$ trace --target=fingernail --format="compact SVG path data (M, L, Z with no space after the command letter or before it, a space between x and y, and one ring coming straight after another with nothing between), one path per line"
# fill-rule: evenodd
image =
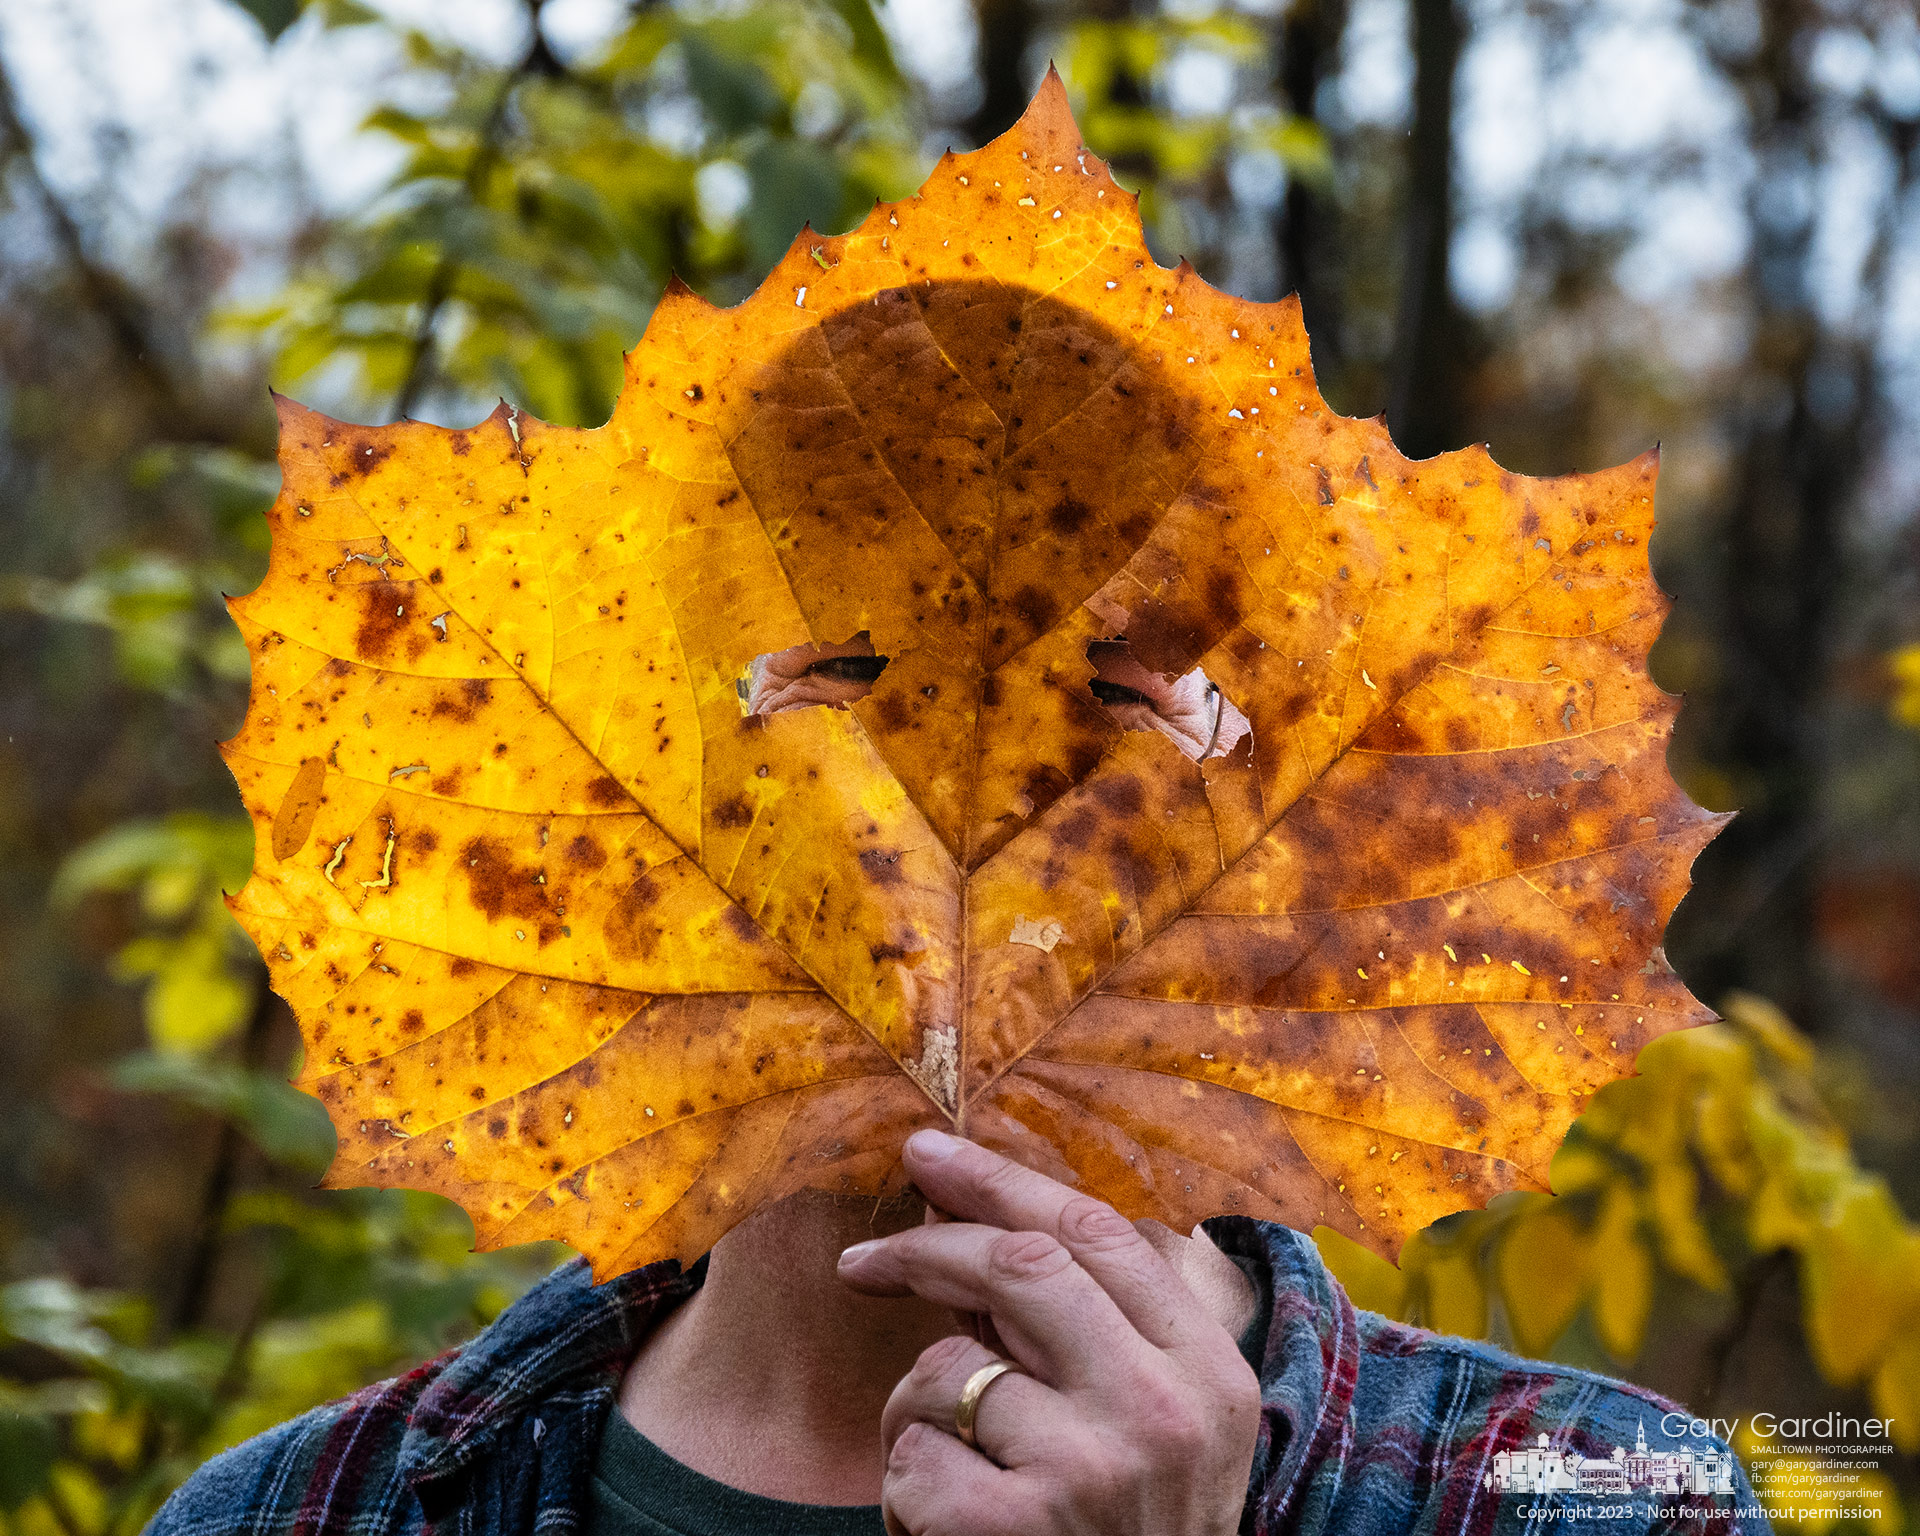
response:
M964 1140L935 1129L922 1129L909 1138L909 1144L913 1149L916 1159L924 1163L937 1163L948 1159L967 1144Z
M880 1248L881 1244L879 1240L871 1240L852 1245L843 1250L838 1262L841 1268L858 1266Z

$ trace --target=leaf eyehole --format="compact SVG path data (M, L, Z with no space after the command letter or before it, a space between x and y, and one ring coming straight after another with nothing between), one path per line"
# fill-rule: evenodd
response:
M1090 643L1085 654L1096 672L1086 685L1091 696L1126 730L1151 731L1168 737L1191 762L1230 754L1250 731L1250 724L1215 682L1197 667L1178 677L1152 672L1134 659L1124 639Z
M843 708L867 696L891 659L875 653L869 636L864 630L844 642L803 645L761 655L753 661L737 683L744 715L767 716L789 710L820 706Z
M1100 703L1110 707L1118 705L1135 705L1153 708L1152 700L1144 693L1132 687L1096 676L1088 682L1089 690Z
M874 684L888 664L891 658L874 655L850 655L826 657L808 664L804 676L825 678L840 682Z

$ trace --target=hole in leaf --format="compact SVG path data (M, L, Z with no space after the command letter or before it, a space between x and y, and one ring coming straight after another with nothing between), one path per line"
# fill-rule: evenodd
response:
M842 707L867 696L890 660L875 654L868 632L862 631L845 642L803 645L756 657L737 684L746 714L763 716L787 710L822 705Z
M1166 736L1193 762L1225 756L1236 749L1252 728L1246 717L1198 667L1175 679L1149 670L1133 657L1124 640L1092 642L1085 653L1096 669L1088 690L1114 720L1127 729L1154 731Z

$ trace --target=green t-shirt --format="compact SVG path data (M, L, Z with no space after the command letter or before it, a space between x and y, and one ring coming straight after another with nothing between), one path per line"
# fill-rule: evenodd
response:
M710 1478L678 1462L640 1434L616 1405L609 1410L591 1480L586 1536L882 1536L884 1525L879 1505L827 1506L793 1503L744 1492Z

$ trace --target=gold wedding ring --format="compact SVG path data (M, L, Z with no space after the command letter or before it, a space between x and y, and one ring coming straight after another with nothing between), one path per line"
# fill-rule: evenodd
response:
M961 1442L971 1449L979 1449L974 1433L980 1402L986 1391L1000 1376L1010 1371L1022 1371L1018 1364L1005 1359L997 1359L977 1370L968 1378L962 1389L955 1412L956 1431Z

